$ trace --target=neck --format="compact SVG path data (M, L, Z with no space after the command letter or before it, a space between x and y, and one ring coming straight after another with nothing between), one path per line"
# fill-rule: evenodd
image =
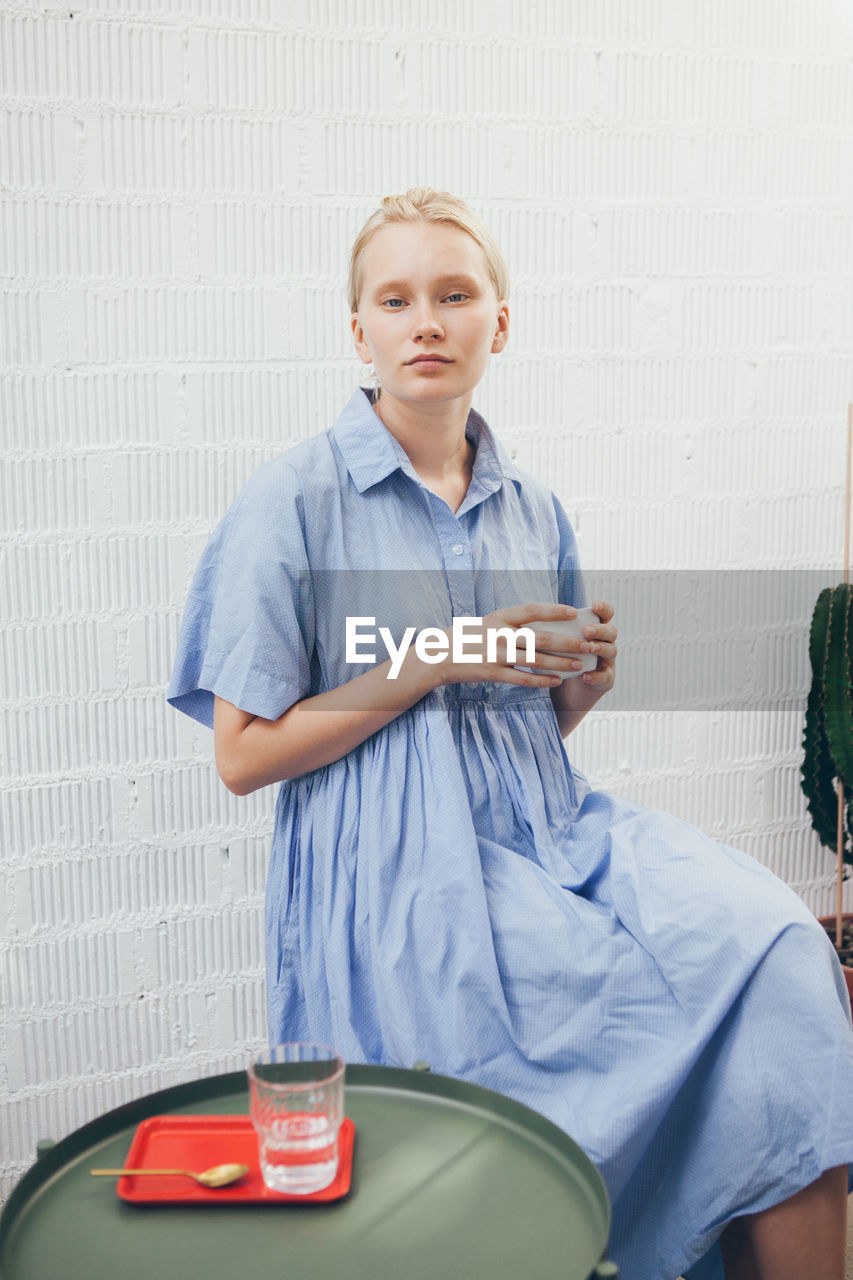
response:
M374 402L374 410L385 426L405 451L417 473L425 480L431 479L446 480L461 476L470 481L476 449L464 435L472 400L472 394L443 404L414 406L396 399L383 389L379 400Z

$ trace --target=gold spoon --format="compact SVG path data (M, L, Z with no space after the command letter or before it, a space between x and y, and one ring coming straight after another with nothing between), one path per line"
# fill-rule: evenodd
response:
M170 1175L191 1177L207 1188L217 1188L229 1185L248 1173L249 1165L229 1163L212 1167L199 1173L178 1169L154 1169L150 1168L138 1169L91 1169L89 1173L93 1176L137 1176Z

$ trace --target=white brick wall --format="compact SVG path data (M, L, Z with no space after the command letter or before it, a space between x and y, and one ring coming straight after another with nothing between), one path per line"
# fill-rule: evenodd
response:
M0 1193L9 1191L43 1135L59 1137L106 1108L184 1078L239 1067L263 1036L262 895L275 789L238 801L216 781L209 735L167 708L163 699L188 580L209 531L249 474L268 456L332 423L363 370L352 352L343 286L349 243L382 194L424 181L465 195L491 223L510 263L512 337L476 399L521 463L553 485L575 521L590 580L609 569L823 568L840 566L844 424L853 386L853 10L849 0L436 0L188 0L70 0L67 6L5 0L0 6L0 424L5 458L0 491L0 689L2 1008L0 1035ZM732 617L707 652L770 670L773 706L686 712L602 710L576 732L571 753L597 783L678 813L767 862L820 911L829 909L832 865L810 832L797 778L806 672L804 619L797 613L752 636Z

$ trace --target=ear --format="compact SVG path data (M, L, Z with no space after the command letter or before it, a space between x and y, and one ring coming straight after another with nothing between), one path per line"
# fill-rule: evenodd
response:
M506 345L508 340L509 318L508 307L505 301L502 300L499 304L496 329L492 344L490 349L491 353L497 353L503 350Z
M363 363L368 364L372 364L372 356L367 344L363 328L359 320L358 313L352 313L351 324L355 348L359 356Z

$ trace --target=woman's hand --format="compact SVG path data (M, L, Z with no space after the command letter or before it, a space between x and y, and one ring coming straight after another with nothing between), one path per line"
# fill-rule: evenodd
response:
M596 669L579 677L563 681L559 687L550 691L562 736L566 737L604 693L608 692L615 684L615 669L617 628L612 624L614 609L608 602L595 601L591 607L601 621L584 628L584 641L569 641L573 652L594 653L597 657Z
M508 607L483 617L479 631L470 624L465 627L464 650L471 660L459 662L453 661L453 629L448 627L443 633L447 638L448 653L434 668L436 685L489 681L509 683L525 686L556 688L561 678L548 673L581 667L581 663L574 655L581 651L582 641L561 635L549 635L547 647L555 649L557 653L544 653L546 637L544 632L536 633L536 672L517 670L518 665L528 666L523 636L517 641L515 656L510 656L506 637L496 636L496 661L487 662L487 632L502 629L515 631L534 621L564 620L578 616L576 608L559 604L538 602Z
M613 687L615 680L615 669L617 628L611 624L615 609L608 603L603 601L595 601L592 607L601 622L584 628L585 639L580 648L580 652L596 654L598 659L595 670L584 674L581 679L585 685L593 687L599 696Z
M448 642L448 654L437 664L423 662L412 645L407 650L397 678L389 678L392 665L390 660L338 687L296 702L274 722L251 714L215 696L214 743L219 774L231 792L242 796L267 785L307 773L339 759L443 683L490 681L549 688L563 737L612 683L615 629L609 624L614 612L608 605L594 608L603 621L583 640L553 635L554 654L538 653L535 662L541 672L517 671L513 663L526 665L524 645L519 643L514 660L508 655L506 638L497 638L495 661L453 662L452 627L443 633ZM534 603L499 610L482 619L479 629L466 626L465 653L486 658L486 632L503 627L514 631L532 621L574 618L578 610L558 604ZM588 646L598 653L598 671L562 682L546 672L574 666L579 660L573 655L589 651ZM599 681L603 678L606 684L581 686L581 679Z

